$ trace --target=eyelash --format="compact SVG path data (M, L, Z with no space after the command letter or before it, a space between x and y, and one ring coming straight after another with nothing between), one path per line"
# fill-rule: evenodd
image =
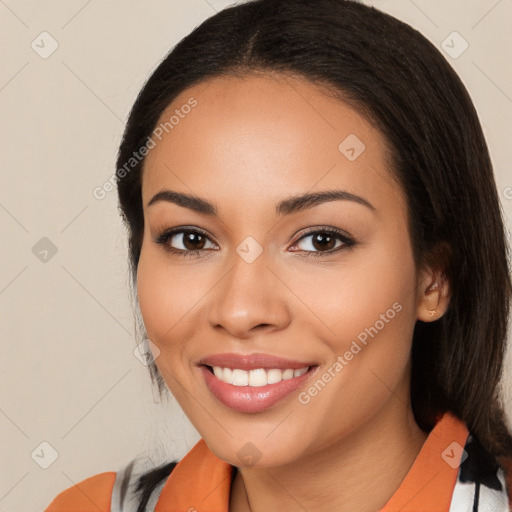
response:
M321 234L334 236L344 244L336 248L325 251L307 251L301 250L297 251L307 253L303 256L307 258L311 257L315 258L333 254L341 250L347 250L354 246L357 242L352 238L348 236L342 231L336 228L314 228L302 235L293 245L297 244L305 238L312 235ZM208 235L202 230L198 228L182 228L173 228L163 232L154 238L155 243L163 246L165 250L179 257L192 257L196 256L200 257L200 253L209 249L186 250L176 249L167 244L170 238L174 235L182 233L192 233L201 235L205 238L209 239Z

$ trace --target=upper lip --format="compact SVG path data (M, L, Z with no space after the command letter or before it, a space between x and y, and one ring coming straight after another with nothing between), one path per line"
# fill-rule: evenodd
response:
M262 368L267 369L299 369L315 365L315 363L287 359L263 353L256 353L247 355L232 353L223 353L219 354L214 354L201 359L198 363L200 365L216 366L224 368L250 370Z

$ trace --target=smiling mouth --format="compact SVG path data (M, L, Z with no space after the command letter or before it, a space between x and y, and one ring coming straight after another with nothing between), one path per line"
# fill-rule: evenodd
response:
M298 369L286 368L282 369L274 368L260 368L249 370L216 366L202 365L219 380L227 384L242 387L246 386L251 387L259 387L276 384L282 381L291 380L305 374L317 366L305 366Z
M247 357L242 356L216 355L199 362L198 367L206 385L211 394L224 405L235 411L242 413L260 413L275 406L307 383L319 369L318 364L288 360L272 356L260 356L254 355Z

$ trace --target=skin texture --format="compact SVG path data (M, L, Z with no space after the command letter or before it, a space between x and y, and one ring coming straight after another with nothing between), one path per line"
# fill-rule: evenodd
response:
M214 454L238 468L233 484L230 511L331 510L358 512L378 510L388 501L408 471L427 436L414 421L409 394L411 340L416 320L433 321L428 311L436 309L438 319L448 307L449 288L431 268L416 269L407 226L407 208L404 194L389 169L384 135L346 103L325 94L320 87L308 81L280 74L216 78L183 91L160 117L163 121L192 96L199 102L147 155L142 183L145 229L138 274L138 300L149 338L161 351L155 361L168 387ZM246 354L261 352L316 364L320 367L301 389L262 413L241 413L224 406L208 390L196 363L204 356L223 352ZM364 329L370 327L397 302L402 308L307 405L299 402L298 395L331 367ZM342 189L365 198L375 210L349 200L329 201L290 215L276 216L275 204L299 193ZM180 257L170 253L152 239L167 229L180 226L202 228L207 234L200 256ZM192 194L215 203L219 216L205 215L167 201L147 206L152 196L163 189ZM330 253L323 246L313 243L314 236L303 237L308 228L339 228L357 241L354 246ZM365 144L365 150L352 162L337 147L351 133ZM235 250L247 236L253 237L264 251L249 264ZM253 466L244 465L236 453L249 442L257 447L260 457ZM167 241L168 246L188 250L180 233Z

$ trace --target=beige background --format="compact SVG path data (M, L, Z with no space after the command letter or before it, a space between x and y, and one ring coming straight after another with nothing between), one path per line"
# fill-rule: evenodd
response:
M2 357L0 413L1 445L0 512L27 512L43 509L58 492L95 473L115 471L139 453L150 453L155 461L183 456L199 437L174 402L162 407L154 397L146 368L135 358L132 311L128 294L127 249L114 191L101 201L94 198L91 190L112 176L117 148L127 114L143 82L171 47L205 18L232 2L211 0L123 1L75 0L71 1L0 0L0 33L3 64L0 73L1 162L0 221L2 241L0 275L0 333ZM510 123L512 116L512 77L510 69L512 2L508 0L465 1L377 0L372 4L413 25L441 49L442 40L457 30L470 46L457 60L447 56L467 86L479 112L495 166L498 186L509 228L512 211ZM42 263L31 250L44 236L51 240L58 252ZM51 39L41 32L46 31L59 43L56 52L44 59L31 47L32 41L40 53L51 49ZM511 378L506 381L507 414L512 416ZM39 465L51 462L52 449L40 442L47 441L59 456L46 470Z

